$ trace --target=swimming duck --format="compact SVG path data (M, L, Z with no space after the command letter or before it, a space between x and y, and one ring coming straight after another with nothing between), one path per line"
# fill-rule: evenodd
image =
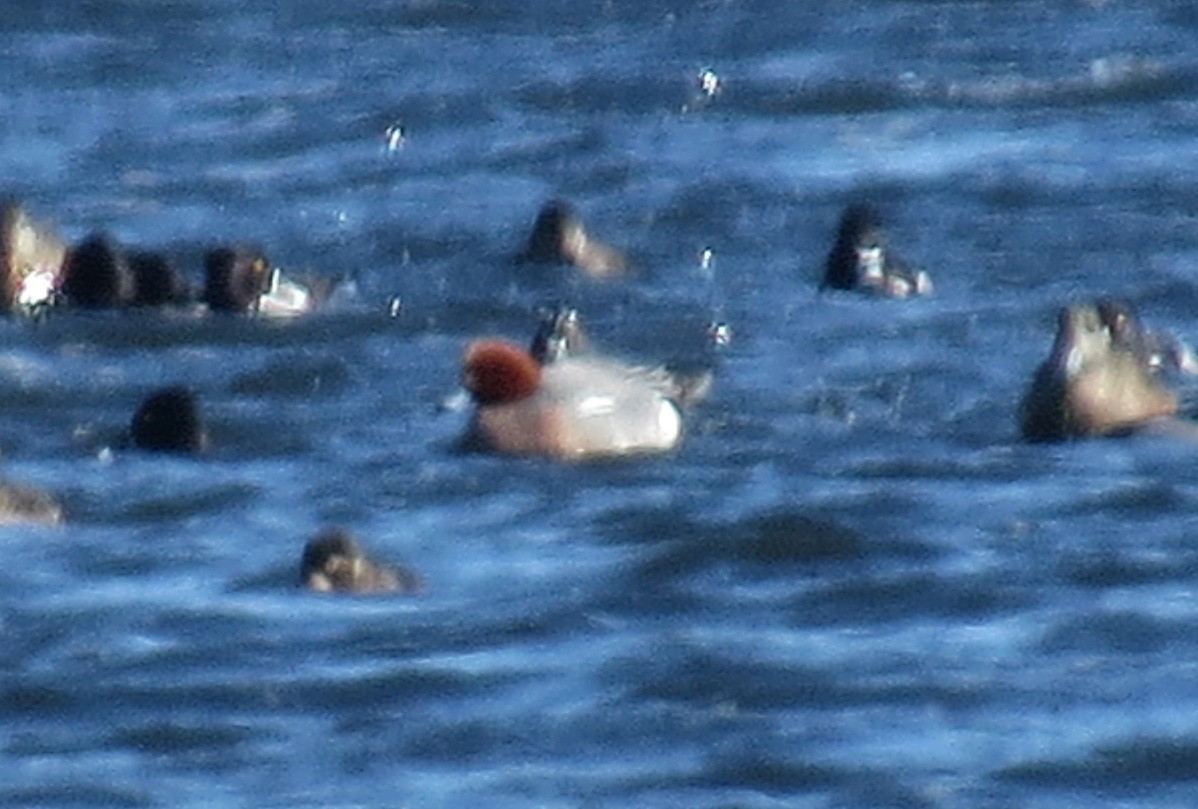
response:
M1038 369L1021 406L1021 431L1026 440L1039 442L1127 433L1154 420L1177 414L1179 401L1161 381L1148 361L1130 344L1127 331L1115 334L1097 305L1080 304L1066 307L1060 312L1057 332L1050 355Z
M300 584L310 590L323 593L338 592L369 594L392 592L412 593L423 589L423 582L417 574L405 568L392 568L380 565L372 561L348 532L340 528L329 528L305 544L301 563Z
M19 202L12 200L0 201L0 258L4 262L0 271L0 306L6 312L29 313L54 302L67 252L66 245L51 226L33 221Z
M595 278L608 278L622 275L627 269L627 260L620 251L591 237L586 228L570 204L564 200L554 199L546 203L538 214L524 252L519 256L521 260L538 263L566 263L574 265L588 275Z
M820 287L847 290L856 289L888 297L906 297L931 293L933 289L932 281L926 272L912 270L887 246L879 215L872 206L862 203L855 203L848 206L843 213L839 224L835 243L827 258L824 279Z
M35 488L10 482L0 481L0 523L5 525L35 523L47 525L60 524L63 520L63 508L57 500L47 493Z
M161 254L148 251L136 251L128 254L126 260L134 280L134 295L129 304L136 307L149 307L187 304L193 300L193 292L190 286L183 278L174 265Z
M68 305L91 309L152 306L187 303L191 298L190 289L173 265L161 254L145 251L128 252L107 234L97 231L69 250L64 264L60 289L63 298Z
M565 356L543 365L525 349L504 340L478 340L468 346L463 357L463 384L476 403L466 443L506 454L544 456L561 460L578 460L662 451L676 447L683 435L683 422L679 405L670 398L667 376L591 355Z
M278 268L273 268L261 250L250 245L220 246L205 255L205 284L202 299L214 311L261 315L269 317L291 317L311 311L316 303L315 297L308 288L285 277Z
M123 252L110 237L102 233L94 233L75 246L68 252L63 271L61 291L69 305L88 309L114 308L126 305L133 299L135 292L135 280Z
M142 402L132 419L130 433L134 446L144 450L180 453L196 453L207 449L208 438L204 428L195 396L187 387L173 386L156 390Z

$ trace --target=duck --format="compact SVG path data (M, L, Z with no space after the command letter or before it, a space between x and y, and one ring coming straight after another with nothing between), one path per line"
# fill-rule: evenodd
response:
M205 281L202 300L212 311L282 318L298 316L312 311L318 301L311 289L286 277L278 268L274 268L260 248L252 245L226 245L210 249L204 257Z
M65 262L61 291L68 305L89 309L115 308L127 305L135 295L135 284L134 277L123 252L113 239L103 232L97 232L90 235L70 249Z
M128 254L126 260L134 280L134 293L130 305L136 307L156 307L190 304L194 299L194 292L173 263L160 253L146 250L138 250Z
M394 568L378 564L369 558L352 535L341 527L332 527L324 530L305 544L301 560L300 583L302 587L317 593L344 593L367 594L392 593L414 593L423 590L423 581L416 573L404 567Z
M130 436L134 446L142 450L183 454L195 454L207 449L209 441L194 393L186 386L170 386L155 390L141 402L132 419L130 429Z
M59 290L65 305L88 309L109 309L129 307L151 307L187 304L192 298L191 290L175 267L161 254L148 251L127 251L107 233L96 231L69 250L65 261Z
M879 214L874 207L866 203L851 203L843 212L839 223L835 242L827 258L821 289L858 290L885 297L900 298L929 294L934 290L931 278L926 272L913 270L888 247Z
M0 481L0 525L34 524L49 525L58 525L64 521L64 509L57 499L48 493L34 487L7 481Z
M9 198L0 203L0 255L3 265L0 275L0 307L4 312L22 314L34 313L55 301L68 248L53 226L33 220L19 201Z
M543 365L529 351L509 341L498 339L473 340L466 348L462 360L462 380L474 403L465 445L510 455L537 456L566 461L608 458L667 451L679 445L683 435L683 418L679 404L671 398L668 376L593 355L565 355Z
M1178 400L1139 348L1138 323L1133 316L1112 325L1112 309L1089 303L1066 306L1060 310L1056 335L1049 357L1039 366L1020 407L1021 434L1029 442L1049 442L1101 436L1126 435L1140 428L1177 415L1179 408Z
M526 246L517 259L527 262L547 264L562 263L573 265L590 278L607 279L624 275L628 268L628 260L621 251L592 237L570 203L556 197L545 203L538 213Z

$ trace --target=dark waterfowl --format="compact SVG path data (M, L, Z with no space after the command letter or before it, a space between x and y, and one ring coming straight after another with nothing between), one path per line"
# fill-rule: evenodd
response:
M30 312L55 301L67 252L65 244L51 226L33 221L17 201L9 200L0 203L0 301L0 307L6 312Z
M394 593L411 593L423 590L423 583L419 576L407 568L382 566L369 559L353 537L342 528L329 528L305 544L301 563L300 584L310 590L323 593L336 592L363 594Z
M565 263L573 265L591 277L606 278L622 275L627 269L627 260L620 251L591 237L581 220L568 202L558 199L554 199L545 204L538 214L524 252L518 258L524 261L542 263Z
M143 307L151 307L186 304L192 300L192 290L171 262L158 253L143 251L130 253L127 257L127 263L134 280L134 293L129 305Z
M185 304L191 300L190 289L173 265L161 254L145 251L128 252L107 234L95 232L69 251L64 264L60 289L63 302L71 306L90 309L106 309L128 307L151 307Z
M247 246L224 246L209 250L204 259L205 281L202 299L213 311L241 313L251 312L258 298L266 289L269 283L270 265L266 257L258 248Z
M130 432L134 446L144 450L180 453L197 453L207 448L208 440L195 397L190 390L180 385L157 390L144 400L133 417Z
M905 297L933 292L932 282L926 272L911 269L888 247L879 216L873 207L863 203L854 203L847 207L841 217L834 245L827 258L821 289L859 290L889 297Z
M285 277L277 268L273 268L261 250L251 246L219 246L205 255L205 281L203 300L213 311L260 315L270 317L291 317L311 311L317 300L308 288Z
M1128 331L1117 337L1097 305L1082 304L1067 307L1060 312L1056 337L1049 357L1038 369L1021 406L1021 432L1026 440L1040 442L1128 433L1155 420L1174 415L1178 410L1177 398L1161 381L1148 361L1128 342L1132 336Z
M110 237L102 233L94 233L72 248L68 253L63 271L61 290L68 305L90 309L115 308L127 305L135 298L136 282L123 251Z

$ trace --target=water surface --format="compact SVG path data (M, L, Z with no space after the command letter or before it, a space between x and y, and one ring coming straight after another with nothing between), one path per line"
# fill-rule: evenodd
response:
M63 528L1 528L0 799L23 806L969 807L1192 806L1197 792L1195 449L1152 438L1046 447L1017 442L1016 403L1049 344L1058 306L1102 294L1127 298L1154 327L1193 340L1198 203L1198 16L1187 2L357 2L52 2L12 8L0 25L0 69L7 78L0 146L4 188L75 240L103 228L128 245L165 250L196 280L204 248L228 240L259 242L280 266L353 281L357 296L304 322L282 324L149 314L60 314L40 323L0 322L0 442L5 475L58 493L69 515ZM712 320L732 327L712 399L692 415L684 447L666 457L578 467L455 453L465 414L440 405L455 392L461 347L476 334L528 338L539 306L562 300L578 305L606 350L645 362L697 351ZM841 207L864 197L883 209L896 248L935 277L936 296L903 303L816 292ZM294 588L301 544L327 523L347 526L381 559L414 565L429 583L419 599L333 599ZM598 235L630 251L638 273L610 285L524 272L510 263L543 200L571 198ZM119 435L149 390L181 381L198 391L214 440L204 459L160 457L124 450ZM706 68L723 82L711 97L697 83ZM386 131L403 130L403 147L387 149Z

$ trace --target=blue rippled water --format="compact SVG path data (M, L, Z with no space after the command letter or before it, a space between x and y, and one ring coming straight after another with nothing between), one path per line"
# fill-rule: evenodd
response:
M40 322L0 322L0 442L4 476L54 491L67 509L61 528L0 527L0 803L13 806L966 807L1192 807L1198 800L1196 450L1158 437L1034 447L1018 442L1014 413L1064 303L1106 294L1127 298L1152 326L1194 341L1198 258L1198 15L1190 2L554 2L50 1L7 8L0 24L0 188L75 240L103 228L128 245L165 250L196 280L204 248L228 240L259 242L282 267L349 281L357 295L307 320L284 324L155 314L60 313ZM697 350L712 320L732 327L711 399L693 414L679 452L626 463L567 466L454 452L466 414L449 408L463 344L477 334L528 338L539 306L565 300L580 308L604 349L648 362ZM816 292L841 207L863 197L881 207L895 245L936 279L936 295L903 303ZM530 273L511 263L544 199L569 197L599 236L628 250L638 272L611 284ZM295 588L301 545L327 524L345 525L380 559L417 568L428 592L413 598L328 598ZM119 437L142 396L177 381L196 389L212 432L213 451L195 460L125 450ZM723 82L711 97L697 83L706 68Z

